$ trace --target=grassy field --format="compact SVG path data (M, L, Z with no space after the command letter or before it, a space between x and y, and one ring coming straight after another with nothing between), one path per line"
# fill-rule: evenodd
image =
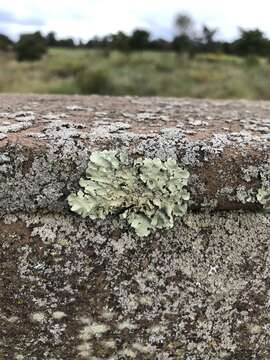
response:
M85 94L136 95L146 96L150 95L206 98L235 98L258 99L270 99L270 63L265 59L247 58L247 59L223 55L208 54L204 55L198 55L192 59L170 52L163 53L159 52L135 52L126 54L115 51L77 49L73 50L61 49L50 49L48 53L42 60L35 62L26 62L18 63L12 53L0 53L0 92L72 94L80 93Z

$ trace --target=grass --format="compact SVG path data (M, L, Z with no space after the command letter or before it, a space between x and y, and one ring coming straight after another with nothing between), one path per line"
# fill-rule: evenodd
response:
M147 51L143 52L123 53L116 51L77 49L73 50L63 49L50 49L47 55L37 62L26 62L18 63L12 53L0 53L0 92L71 94L84 93L95 93L113 95L138 95L145 96L150 95L203 98L235 98L258 99L270 99L270 64L266 59L242 58L220 54L201 54L191 59L172 52L155 52Z

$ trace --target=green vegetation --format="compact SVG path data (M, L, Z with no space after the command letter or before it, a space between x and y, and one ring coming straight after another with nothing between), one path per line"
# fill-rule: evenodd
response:
M37 33L29 34L23 34L21 35L19 40L16 44L14 49L15 49L16 56L18 61L33 61L41 59L41 57L45 54L47 50L47 46L46 41L42 36L40 32L35 32Z
M0 50L4 51L15 50L18 61L30 61L39 60L47 50L48 48L83 49L96 49L103 50L108 53L113 50L121 51L127 53L138 51L172 51L192 57L199 54L205 54L209 53L216 54L223 53L227 55L248 56L255 57L257 56L270 57L270 40L259 28L251 29L245 29L239 28L239 36L234 40L230 42L216 39L218 28L211 28L205 24L196 24L190 15L179 13L176 18L174 26L177 34L171 40L160 38L156 38L147 30L138 28L133 30L129 35L121 31L105 35L101 37L95 36L86 42L81 41L77 42L71 38L59 39L54 32L50 32L44 35L39 31L33 33L21 34L19 40L14 42L5 35L0 33Z
M6 35L2 34L0 34L0 51L8 51L12 48L13 44L13 43Z
M92 219L103 219L110 214L118 215L127 220L130 225L134 228L138 236L147 236L155 229L172 228L174 224L174 216L183 216L187 210L187 202L190 196L186 188L189 176L189 172L178 167L175 160L169 159L164 162L157 158L153 159L138 159L131 163L125 154L105 150L92 153L86 172L86 179L80 178L80 186L84 189L75 194L69 195L68 200L71 210L79 214L84 218L89 217Z
M222 54L198 54L192 58L172 52L139 51L127 53L118 51L111 51L88 49L50 49L41 60L34 62L18 62L12 52L6 52L0 53L0 91L4 92L72 94L77 93L90 94L95 93L113 95L149 95L208 98L235 98L258 99L270 99L270 64L266 58L243 58L235 56Z

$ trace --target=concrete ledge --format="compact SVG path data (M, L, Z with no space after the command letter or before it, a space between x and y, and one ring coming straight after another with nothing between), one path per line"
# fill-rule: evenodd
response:
M169 157L176 158L181 165L189 170L191 174L189 187L191 195L190 207L194 209L259 209L260 205L256 201L257 190L263 185L270 186L270 139L269 135L270 123L269 115L270 103L266 102L181 100L160 98L65 97L43 96L2 96L0 98L0 213L23 211L29 212L38 210L67 211L66 195L78 187L78 180L84 172L91 151L99 149L119 149L135 157L141 156L165 159Z
M270 186L270 102L192 100L188 99L38 96L0 95L0 359L60 359L123 360L127 359L172 360L267 360L270 356L270 326L269 297L270 291L269 260L270 218L255 197L259 188ZM134 158L143 157L175 158L180 165L188 169L191 175L188 187L191 194L188 214L177 220L173 229L165 231L157 231L144 238L138 238L123 220L113 216L101 221L84 220L69 211L66 198L70 192L78 189L78 180L84 173L91 151L105 149L120 149Z

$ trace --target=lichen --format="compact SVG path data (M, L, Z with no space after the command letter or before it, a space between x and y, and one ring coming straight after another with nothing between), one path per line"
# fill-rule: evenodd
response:
M260 188L258 191L257 195L257 199L259 202L259 203L263 205L263 206L266 211L270 211L270 188Z
M72 210L80 215L84 218L89 217L92 219L102 219L111 214L119 215L122 218L127 220L130 225L134 228L138 236L148 236L153 229L172 228L174 224L174 216L183 216L187 210L187 203L190 197L189 193L186 188L190 172L177 166L177 162L173 159L169 159L162 161L158 158L151 159L147 158L144 159L140 158L132 162L128 158L125 154L114 151L104 151L92 152L86 172L86 179L81 178L79 184L84 189L75 194L73 193L68 196L68 202Z

